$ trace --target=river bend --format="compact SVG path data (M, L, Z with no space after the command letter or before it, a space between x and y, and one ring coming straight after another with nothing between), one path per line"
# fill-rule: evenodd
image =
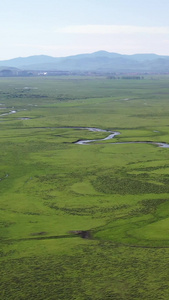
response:
M118 135L120 135L120 132L114 132L107 130L97 128L87 127L76 127L76 129L86 129L93 132L107 132L108 134L108 136L102 139L84 140L79 140L75 142L75 144L82 145L88 145L93 142L97 142L109 140L114 138ZM120 142L110 143L113 144L142 144L144 143L149 144L153 144L163 148L169 148L169 144L161 142L144 141L132 141L130 142ZM103 144L102 142L101 144Z

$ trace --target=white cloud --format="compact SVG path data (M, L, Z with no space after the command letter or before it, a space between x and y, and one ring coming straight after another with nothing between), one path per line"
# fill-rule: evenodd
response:
M151 27L137 26L133 26L125 25L127 26L121 25L123 26L117 25L80 25L78 26L70 26L59 28L55 30L55 33L77 34L133 34L137 33L150 34L169 34L169 27Z

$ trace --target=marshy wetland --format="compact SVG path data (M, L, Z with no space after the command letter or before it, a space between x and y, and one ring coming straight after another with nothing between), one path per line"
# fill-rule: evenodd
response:
M40 299L79 299L85 300L168 299L169 291L169 148L169 76L147 76L142 80L114 80L101 77L45 77L23 78L0 78L0 206L1 274L1 300Z

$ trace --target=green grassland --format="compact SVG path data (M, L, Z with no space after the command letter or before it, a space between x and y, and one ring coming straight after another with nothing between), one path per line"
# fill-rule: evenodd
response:
M113 80L102 77L69 77L2 78L0 78L0 216L1 292L0 299L7 300L36 299L41 300L70 299L89 300L168 299L169 289L169 148L161 148L155 144L146 144L147 141L156 143L161 142L169 143L169 76L146 77L142 80ZM84 127L92 127L121 132L114 139L92 143L88 145L79 145L74 142L83 139L101 139L107 136L107 132L91 132ZM70 232L79 230L90 231L91 239L84 239Z

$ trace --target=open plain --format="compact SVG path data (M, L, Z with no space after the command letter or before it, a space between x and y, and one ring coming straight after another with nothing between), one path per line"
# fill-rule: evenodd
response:
M0 78L0 220L1 264L1 299L6 300L24 299L53 300L71 299L84 300L105 300L109 299L122 300L149 300L168 299L169 291L169 148L164 146L169 143L169 76L151 76L146 75L143 79L114 79L103 77L76 76L19 78ZM111 139L105 139L109 133L119 132ZM75 143L82 140L95 140L86 144ZM158 144L163 142L163 147Z

